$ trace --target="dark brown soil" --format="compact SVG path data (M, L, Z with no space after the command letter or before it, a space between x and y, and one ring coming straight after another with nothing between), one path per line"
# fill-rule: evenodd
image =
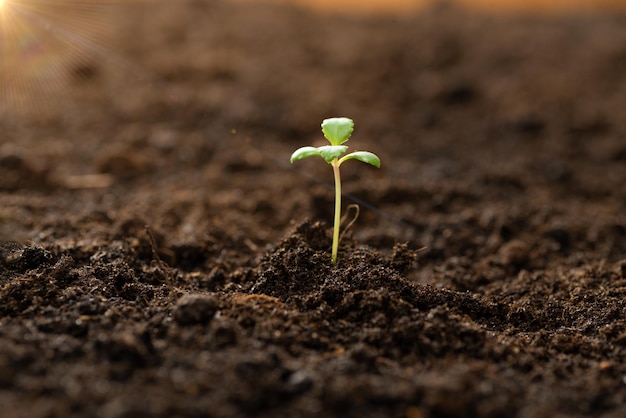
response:
M127 60L101 58L75 71L80 76L51 111L1 115L0 190L0 417L25 417L622 417L626 416L626 22L623 16L490 17L442 7L413 16L376 18L321 15L286 7L191 0L159 1L122 5L110 54ZM343 166L345 203L360 202L361 216L342 242L337 266L331 265L329 253L333 198L331 168L316 158L289 165L289 154L300 146L324 143L318 125L329 116L351 116L357 123L351 146L376 152L382 159L381 170L351 161Z

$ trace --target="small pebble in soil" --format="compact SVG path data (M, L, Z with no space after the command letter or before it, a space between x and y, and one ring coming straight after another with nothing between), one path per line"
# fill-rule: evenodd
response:
M304 393L310 389L313 385L313 380L306 371L298 370L290 375L287 382L289 390L294 394Z
M205 295L191 294L183 296L179 299L173 311L174 319L181 325L189 325L201 323L207 323L213 318L219 307L218 299L212 294Z

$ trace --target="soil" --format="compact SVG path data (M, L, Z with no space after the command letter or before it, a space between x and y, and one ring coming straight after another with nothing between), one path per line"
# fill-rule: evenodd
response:
M626 30L624 15L492 17L441 5L416 15L377 17L318 14L291 7L194 0L124 4L108 55L76 68L72 84L48 110L1 115L0 180L0 417L45 417L625 417L626 413ZM361 215L342 240L337 265L331 265L332 171L320 158L289 164L289 154L302 145L323 145L319 122L330 116L350 116L357 123L350 147L377 152L383 163L379 170L351 160L342 166L346 204L360 203Z

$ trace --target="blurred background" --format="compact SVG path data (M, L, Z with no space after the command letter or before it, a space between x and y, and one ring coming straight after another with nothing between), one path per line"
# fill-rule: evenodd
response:
M622 0L362 0L344 0L340 1L332 0L274 0L281 3L302 5L320 10L351 12L403 12L423 9L437 2L441 3L448 2L480 10L492 12L574 12L608 10L618 11L626 9L626 1Z
M150 12L158 16L162 1L156 0L130 0L123 2L116 0L0 0L0 112L11 112L25 110L45 111L60 98L59 89L72 87L72 83L99 75L105 66L138 78L143 82L160 76L124 51L118 44L126 42L119 35L133 26L131 22L127 22L124 15L136 13L142 20L150 18ZM223 3L241 4L253 13L265 4L277 4L301 7L306 10L384 18L391 16L401 19L414 17L416 13L437 9L464 9L477 13L485 13L505 18L516 15L533 16L564 16L594 14L620 14L626 10L626 0L362 0L265 0L222 0ZM201 0L195 4L215 4L221 1ZM181 2L178 7L182 9L189 6Z
M82 200L72 197L57 204L66 212L116 211L140 213L153 228L171 231L168 236L191 240L216 219L257 243L271 243L283 235L292 220L329 219L328 167L309 160L292 167L287 158L299 145L320 145L319 121L330 116L347 116L356 120L355 146L378 153L384 162L380 171L345 165L346 190L378 210L363 211L358 238L379 248L404 238L429 247L434 258L494 252L505 242L525 234L557 237L559 246L577 242L617 258L626 246L624 219L626 140L626 27L622 0L489 1L485 0L420 1L238 0L4 0L0 6L0 168L0 186L4 191L55 190L80 190ZM459 245L460 234L468 234L471 245ZM468 233L460 225L476 227Z

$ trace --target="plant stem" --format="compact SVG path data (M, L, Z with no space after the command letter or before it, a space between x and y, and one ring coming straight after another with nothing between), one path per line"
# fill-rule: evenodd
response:
M341 190L341 181L340 176L339 163L336 157L331 164L333 168L335 183L335 211L333 233L332 253L331 258L333 264L336 264L337 260L338 247L339 243L339 234L341 218L341 199L342 195Z

